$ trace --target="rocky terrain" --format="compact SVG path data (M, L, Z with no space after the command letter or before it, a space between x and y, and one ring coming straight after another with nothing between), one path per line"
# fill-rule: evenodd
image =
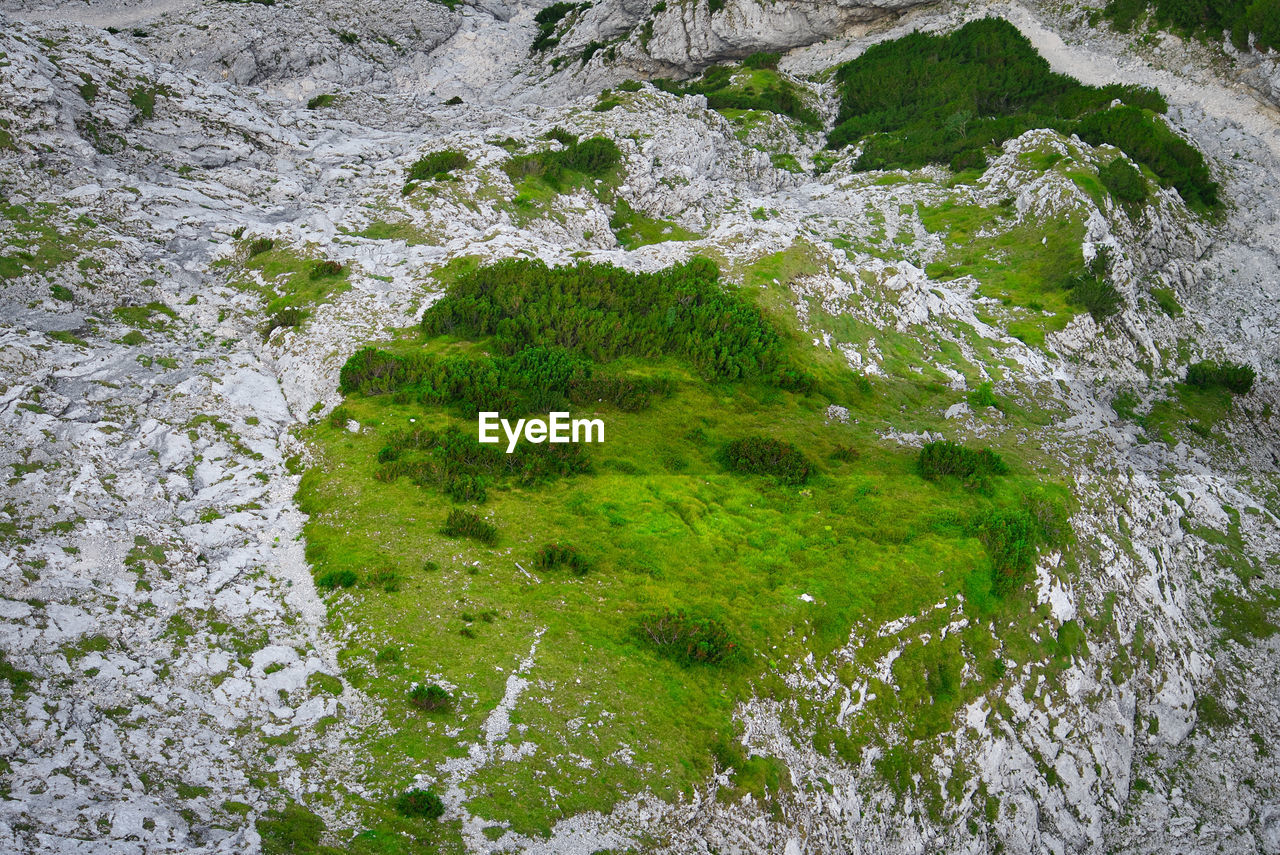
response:
M529 256L560 264L584 256L646 271L708 253L733 277L750 262L807 242L822 262L785 282L810 336L870 377L885 373L891 333L934 336L963 352L1000 394L1045 417L1011 426L974 403L930 415L961 437L1013 436L1040 449L1074 484L1076 557L1047 556L1036 581L1046 640L1070 622L1088 627L1088 642L1053 673L1014 658L1000 694L966 706L931 763L944 792L940 804L887 785L871 752L853 762L814 747L816 725L855 718L911 641L952 630L951 602L883 626L862 626L832 655L783 663L790 696L763 695L738 704L745 751L782 759L793 784L774 801L716 799L715 786L674 801L630 793L611 812L564 816L544 838L498 827L468 809L468 780L501 755L510 712L538 678L535 637L468 754L421 771L444 797L454 850L553 852L1280 852L1280 637L1273 622L1280 582L1280 393L1280 71L1275 56L1164 36L1130 37L1091 23L1087 10L1066 5L726 1L721 4L603 0L567 13L549 50L531 53L540 6L514 2L313 4L170 0L63 4L10 0L0 6L0 424L0 539L0 852L254 852L262 845L257 823L288 800L308 804L340 847L362 828L361 804L388 796L363 749L395 716L353 682L340 653L357 630L335 624L309 570L295 490L313 452L299 432L338 405L337 371L356 348L410 325L441 290L434 272L454 259ZM1227 203L1219 217L1197 217L1167 187L1138 215L1088 191L1062 168L1029 168L1046 154L1093 171L1112 156L1058 133L1033 130L1010 141L974 181L956 184L937 166L885 183L822 151L821 135L776 117L747 128L691 97L640 86L620 107L596 111L598 93L627 79L685 76L768 49L829 121L836 109L828 68L914 29L945 31L989 13L1010 19L1057 70L1094 84L1121 82L1159 87L1173 128L1204 152ZM917 206L1000 205L1019 226L1078 214L1086 260L1106 247L1126 308L1103 326L1084 313L1034 347L1008 334L998 301L979 294L971 276L940 280L927 273L952 247ZM514 208L503 139L535 141L555 127L614 138L627 164L618 199L696 238L624 249L605 199L579 188L538 209ZM1147 413L1199 358L1231 359L1257 368L1255 389L1205 436L1179 429L1159 441L1112 403L1125 391ZM253 238L343 265L344 282L315 298L302 325L264 331L267 272L244 264ZM406 169L427 151L464 150L474 166L426 201L402 191ZM884 341L841 339L834 317L885 330ZM974 386L939 350L936 369L956 391ZM1159 311L1153 289L1173 294L1180 312ZM918 445L925 437L903 431L884 440Z

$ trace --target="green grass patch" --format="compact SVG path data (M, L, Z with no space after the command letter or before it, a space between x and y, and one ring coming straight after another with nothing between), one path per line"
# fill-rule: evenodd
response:
M653 218L634 210L626 200L619 198L616 202L614 214L610 221L610 225L619 243L628 250L633 250L643 246L670 241L684 241L701 239L701 235L687 230L672 221Z
M423 339L387 342L344 368L344 414L367 428L356 434L323 420L309 428L316 463L303 477L297 499L307 515L307 556L319 578L385 566L400 575L396 590L354 584L330 605L334 624L350 629L347 665L392 712L393 731L369 735L366 748L377 776L403 787L481 738L484 719L505 694L507 677L540 638L527 678L539 688L511 709L507 744L530 753L522 761L485 765L468 780L472 813L521 833L544 834L562 816L602 809L649 787L666 799L689 794L709 776L734 732L734 704L765 691L787 691L775 674L811 654L820 658L845 643L853 626L875 626L963 593L975 630L942 643L916 644L900 665L905 693L885 692L874 714L920 723L912 738L945 732L957 709L995 680L986 664L965 678L964 657L991 658L987 621L1004 626L1029 611L1020 584L1039 547L1062 545L1067 535L1054 527L1065 493L1030 474L1020 446L999 449L1010 470L979 491L921 477L916 451L885 443L876 432L909 410L935 412L948 388L927 378L883 379L874 392L795 333L791 303L773 299L783 283L820 263L802 246L741 271L756 286L736 290L720 282L704 260L649 275L584 264L551 272L525 261L463 271L425 319ZM514 407L532 406L532 390L567 390L589 370L589 379L661 378L665 392L629 408L609 399L565 400L566 409L605 421L606 442L578 448L590 467L532 481L490 472L481 511L459 508L440 478L378 477L390 455L434 455L437 444L405 438L418 432L462 437L437 465L462 468L477 461L475 390L515 391ZM806 478L743 477L717 452L746 436L774 454L748 455L753 462L803 459ZM424 674L456 689L447 727L408 694ZM783 784L780 769L762 759L736 767L735 788L773 793ZM497 528L495 540L448 536L477 522ZM827 423L825 408L836 400L854 411L850 423ZM783 366L814 379L802 385L778 379ZM579 755L591 765L562 762Z
M258 239L247 244L248 257L243 266L247 270L259 271L265 284L260 285L247 277L235 278L232 283L236 287L258 293L265 303L265 310L270 317L285 310L305 310L349 289L350 270L335 263L306 256L287 246L277 247L271 239Z

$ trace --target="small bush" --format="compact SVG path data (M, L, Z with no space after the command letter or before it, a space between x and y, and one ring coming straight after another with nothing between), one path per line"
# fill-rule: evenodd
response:
M267 340L277 328L291 328L300 326L308 316L307 312L301 309L291 307L283 309L270 317L263 328L263 338Z
M638 81L631 79L626 79L617 88L619 91L632 93L641 91L643 88L643 84Z
M1223 388L1235 394L1246 394L1250 392L1256 377L1256 371L1250 366L1228 362L1217 362L1205 360L1189 366L1186 376L1186 383L1199 388Z
M534 563L537 568L544 570L550 570L560 567L566 567L576 575L581 576L585 575L593 569L593 563L574 546L569 544L554 543L545 545L539 549L534 558Z
M460 105L463 103L463 99L459 96L455 95L444 102L445 105L452 106Z
M757 69L772 69L776 70L781 57L779 53L761 52L755 52L748 56L743 61L743 65L748 68Z
M385 592L393 593L399 590L401 579L400 574L393 569L384 567L374 571L368 577L369 586L382 588Z
M324 93L312 97L307 103L307 108L312 110L319 109L332 105L336 100L336 96L329 93Z
M416 181L422 181L443 178L455 170L466 168L469 164L467 157L460 152L452 150L441 150L427 155L413 163L409 170L409 179Z
M658 654L686 666L697 664L727 664L737 660L742 654L741 648L724 626L715 619L688 615L683 611L667 611L644 616L639 622L638 631L641 639L655 649Z
M342 265L335 261L327 259L321 259L313 262L309 273L310 279L315 280L328 277L338 276L344 274L344 269Z
M856 461L861 457L859 449L851 445L838 445L833 452L832 457L837 460L845 463Z
M328 590L339 588L348 588L354 586L358 580L357 573L348 569L326 571L318 576L315 581L317 588Z
M1149 196L1149 191L1146 180L1139 171L1123 158L1116 158L1099 169L1099 178L1111 195L1122 203L1141 203L1146 201Z
M436 712L448 710L452 707L454 700L452 695L445 689L437 684L424 685L420 684L415 684L409 693L409 703L416 708L430 712Z
M1008 467L999 455L987 448L975 451L952 441L933 441L925 444L921 449L918 461L921 475L930 481L947 476L957 476L963 478L970 478L991 475L1002 475L1008 473Z
M791 443L767 437L748 437L731 441L722 448L718 456L719 460L728 470L741 473L771 475L787 485L799 485L805 483L812 473L812 465L798 448Z
M273 238L261 237L253 240L249 243L246 252L247 256L251 258L274 249L275 245Z
M486 544L491 544L495 542L497 537L497 528L474 513L460 509L451 511L447 518L443 531L446 536L471 538Z
M1092 275L1082 275L1073 280L1068 289L1068 296L1070 301L1085 308L1098 323L1120 311L1124 304L1123 298L1111 282L1104 278Z
M406 791L398 796L395 801L395 809L402 815L415 818L438 819L445 812L445 807L440 797L434 791L414 788Z
M992 562L992 590L998 596L1003 596L1025 585L1031 579L1038 554L1039 530L1035 519L1030 512L1022 508L993 510L985 514L972 526L972 530L984 544Z

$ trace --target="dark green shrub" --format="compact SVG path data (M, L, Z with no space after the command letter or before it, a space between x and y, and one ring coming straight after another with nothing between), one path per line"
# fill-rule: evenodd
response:
M707 377L724 381L766 376L791 368L784 356L783 339L753 303L720 287L718 268L709 260L697 258L656 273L635 273L604 264L580 263L571 267L549 268L541 261L518 259L498 262L459 277L448 294L423 313L422 328L427 335L462 334L474 337L494 336L495 349L512 354L530 347L562 348L598 364L626 356L648 357L660 354L685 357ZM368 375L373 389L413 370L404 359L359 351L339 376L345 393Z
M1135 204L1145 202L1150 195L1146 180L1141 173L1123 158L1116 158L1109 163L1099 168L1099 179L1114 198L1123 203Z
M1074 278L1068 287L1068 295L1070 302L1085 308L1096 321L1100 322L1106 318L1119 312L1124 305L1123 297L1108 279L1090 274L1083 274Z
M948 36L917 32L896 40L877 44L838 70L842 107L827 143L833 149L864 142L855 169L914 169L929 163L950 164L957 170L984 165L983 150L1034 128L1051 128L1066 134L1077 133L1090 144L1110 143L1149 168L1165 183L1173 185L1191 208L1203 210L1218 207L1217 190L1199 153L1148 112L1164 112L1168 105L1156 90L1117 85L1091 87L1053 71L1022 34L1005 20L990 18L970 22ZM1138 188L1130 181L1120 192L1136 193ZM1123 106L1109 108L1117 98Z
M535 16L534 20L538 27L538 33L531 46L531 51L540 52L555 46L559 41L553 37L560 20L576 8L576 4L568 2L557 2L540 10Z
M595 53L608 46L603 42L593 40L586 45L583 50L580 57L581 65L585 66Z
M1132 158L1146 165L1165 183L1173 186L1189 207L1200 209L1212 209L1219 206L1218 185L1212 178L1200 152L1179 137L1162 122L1135 106L1123 105L1085 117L1075 128L1080 137L1091 144L1109 143L1120 148Z
M268 319L263 328L263 338L267 339L276 329L298 327L306 320L308 313L300 308L290 307L277 312Z
M984 544L992 562L992 590L999 597L1024 586L1033 577L1040 539L1039 527L1033 515L1025 509L999 509L990 511L979 517L972 527L973 532Z
M398 796L395 801L395 808L402 815L415 818L438 819L445 812L445 807L440 797L432 789L424 790L415 788L406 791Z
M385 592L392 593L399 591L401 580L400 574L392 568L384 567L376 570L369 574L367 581L371 587L382 588Z
M445 101L445 105L454 106L463 104L463 99L459 96L455 95Z
M781 57L780 53L759 52L755 52L746 57L743 61L743 66L754 69L777 69L778 64Z
M1222 388L1236 394L1246 394L1250 392L1256 377L1256 371L1250 366L1225 361L1219 362L1204 360L1188 366L1185 383L1200 388Z
M409 692L409 703L416 708L426 711L433 712L445 711L452 707L454 700L452 695L445 689L437 684L424 685L416 683Z
M247 250L247 256L251 258L255 256L273 250L275 245L273 239L265 237L253 239L248 245Z
M1110 0L1103 11L1121 31L1130 31L1139 18L1151 10L1157 23L1185 34L1200 34L1215 42L1220 41L1224 31L1229 32L1233 44L1242 51L1249 48L1252 34L1255 47L1260 50L1280 48L1280 0L1219 0L1215 2L1200 2L1196 0Z
M812 473L812 465L798 448L791 443L769 437L756 437L739 438L726 444L718 454L718 459L728 470L741 473L771 475L783 483L791 485L799 485L805 483Z
M345 406L339 405L330 412L327 418L329 425L335 428L345 429L348 421L352 420L351 412Z
M319 94L311 98L307 103L307 108L312 110L319 109L330 106L337 100L334 94L325 93Z
M920 451L918 461L921 474L927 479L932 480L947 476L955 476L963 478L972 478L976 476L997 475L1008 474L1008 467L999 455L989 449L973 450L952 441L934 441L925 444Z
M315 581L316 587L325 590L332 590L338 588L348 588L354 586L358 580L357 573L348 569L329 570L316 577Z
M442 531L448 537L465 537L477 540L486 544L491 544L495 542L497 537L497 528L472 512L456 509L449 513Z
M833 452L833 458L842 462L853 462L860 458L860 452L855 446L847 445L838 445Z
M643 88L643 84L638 81L632 79L628 79L619 84L617 88L619 91L632 93L641 91Z
M456 170L465 168L469 165L469 161L463 153L452 150L444 150L431 153L414 162L410 168L408 174L409 179L415 181L422 181L442 178Z
M534 564L538 569L551 570L564 566L576 575L581 576L585 575L594 568L594 564L574 546L570 544L553 543L544 545L535 553Z
M605 137L595 136L579 142L570 134L555 129L547 136L561 141L565 148L557 151L548 151L512 157L503 164L503 169L514 183L527 178L537 178L558 191L574 174L590 177L602 177L622 161L621 152L613 141Z
M682 610L673 612L669 609L663 612L646 615L639 620L637 631L642 641L651 647L660 655L686 666L697 664L729 664L741 658L742 650L726 628L716 619L688 615Z

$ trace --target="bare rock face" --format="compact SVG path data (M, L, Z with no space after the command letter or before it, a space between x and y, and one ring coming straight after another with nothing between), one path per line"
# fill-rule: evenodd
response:
M619 54L642 67L650 65L653 71L673 70L691 74L719 61L742 58L758 51L785 51L819 42L928 4L919 0L838 0L831 2L762 3L757 0L728 0L716 11L707 2L673 2L655 5L645 0L608 0L590 8L562 42L569 55L593 42L608 42L635 30L642 36L626 42Z

